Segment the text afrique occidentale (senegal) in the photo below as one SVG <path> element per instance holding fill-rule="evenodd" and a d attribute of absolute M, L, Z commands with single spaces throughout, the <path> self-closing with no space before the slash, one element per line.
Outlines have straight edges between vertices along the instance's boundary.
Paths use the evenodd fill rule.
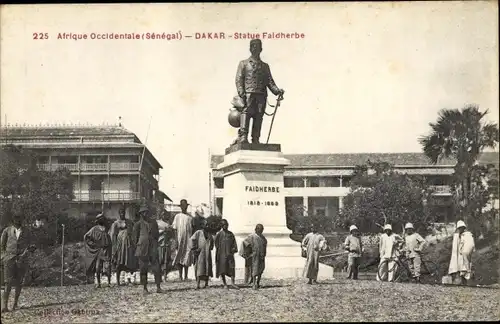
<path fill-rule="evenodd" d="M 171 33 L 164 32 L 158 33 L 149 33 L 151 32 L 143 33 L 58 33 L 57 39 L 72 40 L 138 40 L 182 40 L 182 34 L 179 30 L 179 32 Z"/>

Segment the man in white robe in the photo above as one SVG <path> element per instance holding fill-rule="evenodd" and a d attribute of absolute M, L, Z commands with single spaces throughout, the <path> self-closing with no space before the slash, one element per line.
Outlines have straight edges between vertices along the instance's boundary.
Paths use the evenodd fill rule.
<path fill-rule="evenodd" d="M 193 217 L 187 214 L 188 202 L 183 198 L 180 203 L 181 213 L 178 213 L 174 218 L 172 226 L 175 231 L 176 229 L 177 239 L 177 252 L 173 264 L 179 268 L 179 274 L 180 280 L 183 280 L 183 268 L 184 270 L 184 280 L 187 280 L 188 276 L 188 271 L 189 267 L 193 264 L 193 260 L 191 250 L 191 240 L 193 225 Z"/>
<path fill-rule="evenodd" d="M 313 226 L 311 233 L 307 234 L 304 238 L 302 242 L 302 247 L 306 252 L 307 260 L 303 272 L 303 276 L 307 278 L 309 284 L 317 283 L 317 279 L 319 270 L 319 261 L 320 251 L 327 250 L 327 245 L 326 240 L 324 236 L 318 233 L 317 226 Z"/>
<path fill-rule="evenodd" d="M 472 254 L 475 250 L 475 244 L 473 234 L 466 229 L 466 224 L 461 220 L 457 222 L 457 229 L 453 237 L 452 250 L 448 274 L 452 276 L 454 282 L 458 281 L 464 285 L 471 279 L 472 275 L 472 259 L 471 261 Z"/>
<path fill-rule="evenodd" d="M 392 232 L 392 227 L 389 223 L 384 226 L 384 233 L 380 237 L 379 248 L 380 258 L 380 262 L 379 267 L 381 264 L 385 264 L 385 270 L 384 274 L 381 279 L 379 275 L 379 271 L 377 271 L 377 281 L 384 281 L 387 276 L 387 281 L 392 282 L 393 278 L 397 270 L 397 265 L 395 264 L 395 260 L 398 254 L 397 249 L 397 245 L 403 242 L 402 238 L 398 235 Z M 389 274 L 386 276 L 385 273 Z"/>

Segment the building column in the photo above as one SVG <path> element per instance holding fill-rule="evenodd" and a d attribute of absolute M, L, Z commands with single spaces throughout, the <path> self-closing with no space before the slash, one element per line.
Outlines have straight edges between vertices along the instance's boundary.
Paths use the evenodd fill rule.
<path fill-rule="evenodd" d="M 79 202 L 79 205 L 82 198 L 81 178 L 81 156 L 82 155 L 78 154 L 78 180 L 77 178 L 78 184 L 78 196 L 77 198 Z"/>
<path fill-rule="evenodd" d="M 342 176 L 340 176 L 339 181 L 339 186 L 342 187 L 343 185 L 343 180 Z"/>
<path fill-rule="evenodd" d="M 343 207 L 343 198 L 345 197 L 341 196 L 340 196 L 338 197 L 339 201 L 339 212 Z"/>
<path fill-rule="evenodd" d="M 109 194 L 111 185 L 110 187 L 110 176 L 111 166 L 110 155 L 108 155 L 107 158 L 108 161 L 107 165 L 108 163 L 107 169 L 108 173 L 107 171 L 107 190 L 109 196 Z"/>
<path fill-rule="evenodd" d="M 303 216 L 308 216 L 309 210 L 308 198 L 309 197 L 305 196 L 303 198 L 303 203 L 304 209 Z"/>

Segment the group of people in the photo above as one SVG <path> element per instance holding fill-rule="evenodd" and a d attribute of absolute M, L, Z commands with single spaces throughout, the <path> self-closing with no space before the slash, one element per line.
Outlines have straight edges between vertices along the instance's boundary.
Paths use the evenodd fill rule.
<path fill-rule="evenodd" d="M 217 232 L 198 211 L 195 216 L 188 214 L 188 203 L 184 198 L 180 203 L 181 211 L 171 220 L 164 216 L 157 220 L 151 218 L 151 212 L 147 206 L 141 207 L 138 214 L 139 218 L 134 222 L 125 218 L 125 209 L 120 209 L 118 218 L 107 232 L 107 218 L 101 213 L 96 218 L 96 224 L 84 236 L 86 252 L 86 266 L 87 276 L 97 279 L 97 287 L 101 287 L 101 278 L 103 274 L 107 276 L 110 284 L 112 271 L 116 273 L 117 285 L 121 284 L 122 271 L 128 274 L 127 282 L 132 283 L 135 272 L 139 269 L 140 281 L 145 293 L 148 293 L 147 278 L 149 270 L 154 274 L 157 292 L 161 292 L 162 272 L 166 276 L 171 270 L 178 269 L 180 280 L 187 280 L 190 266 L 194 265 L 197 288 L 206 287 L 213 274 L 212 249 L 215 249 L 216 278 L 221 278 L 225 287 L 239 289 L 235 282 L 235 261 L 234 254 L 239 253 L 245 260 L 245 282 L 253 285 L 255 289 L 259 289 L 261 276 L 264 270 L 267 241 L 263 234 L 264 228 L 261 224 L 256 225 L 255 232 L 248 236 L 242 243 L 239 250 L 234 235 L 230 230 L 228 220 L 222 220 Z M 231 278 L 231 285 L 227 284 L 226 278 Z"/>
<path fill-rule="evenodd" d="M 404 246 L 408 253 L 412 271 L 416 280 L 419 281 L 420 271 L 420 251 L 425 241 L 419 234 L 415 232 L 412 224 L 408 223 L 405 227 L 407 234 L 404 239 L 392 232 L 392 226 L 388 224 L 384 226 L 384 232 L 380 237 L 379 246 L 380 260 L 380 264 L 388 264 L 391 270 L 394 265 L 394 258 L 398 252 L 397 245 Z M 319 259 L 321 251 L 329 250 L 325 237 L 318 233 L 318 228 L 312 225 L 312 231 L 303 238 L 302 245 L 302 256 L 306 258 L 306 263 L 302 275 L 308 279 L 308 284 L 316 284 L 319 270 Z M 343 246 L 347 254 L 347 279 L 357 280 L 359 271 L 360 263 L 364 250 L 360 231 L 356 225 L 351 225 L 349 229 L 349 234 L 344 241 Z M 392 281 L 393 271 L 389 271 L 389 281 Z M 377 273 L 377 280 L 382 280 Z"/>
<path fill-rule="evenodd" d="M 421 256 L 423 250 L 427 242 L 420 234 L 416 232 L 413 223 L 407 223 L 405 226 L 405 233 L 403 237 L 393 232 L 390 224 L 385 225 L 379 241 L 379 251 L 380 261 L 379 265 L 385 268 L 382 278 L 377 271 L 376 281 L 382 281 L 386 280 L 392 282 L 397 268 L 395 261 L 400 253 L 404 253 L 413 278 L 418 283 L 420 283 L 422 261 Z M 464 221 L 461 220 L 457 222 L 456 231 L 453 236 L 451 256 L 447 275 L 451 276 L 453 282 L 461 284 L 466 284 L 472 277 L 472 254 L 475 249 L 474 237 L 467 227 Z M 349 234 L 344 243 L 344 247 L 348 253 L 347 278 L 357 280 L 358 274 L 361 258 L 364 251 L 360 232 L 355 225 L 351 225 Z"/>
<path fill-rule="evenodd" d="M 110 284 L 112 271 L 116 272 L 117 285 L 121 284 L 121 273 L 128 273 L 127 281 L 131 283 L 138 269 L 144 293 L 148 293 L 147 278 L 149 270 L 154 274 L 157 292 L 161 292 L 162 270 L 165 275 L 178 268 L 180 280 L 187 280 L 189 267 L 194 265 L 197 289 L 208 286 L 209 278 L 213 277 L 212 249 L 215 250 L 216 277 L 221 278 L 225 287 L 238 289 L 235 283 L 235 256 L 237 252 L 245 261 L 245 284 L 252 284 L 254 289 L 258 289 L 264 272 L 267 249 L 267 238 L 263 235 L 264 229 L 263 224 L 257 224 L 253 233 L 246 237 L 238 248 L 234 234 L 230 231 L 228 220 L 222 220 L 216 231 L 202 215 L 190 216 L 187 211 L 188 203 L 184 198 L 180 204 L 181 210 L 171 222 L 165 215 L 159 220 L 152 219 L 148 206 L 141 207 L 135 222 L 127 219 L 123 208 L 119 210 L 119 219 L 113 222 L 109 230 L 107 218 L 102 213 L 96 217 L 95 224 L 84 236 L 87 275 L 97 279 L 97 287 L 101 286 L 101 275 L 105 274 Z M 1 236 L 1 245 L 5 287 L 2 298 L 2 312 L 8 311 L 7 304 L 11 290 L 15 288 L 14 304 L 12 309 L 17 308 L 23 279 L 28 268 L 28 255 L 36 249 L 32 242 L 29 229 L 22 224 L 22 216 L 15 215 L 11 226 L 4 229 Z M 387 264 L 391 269 L 398 253 L 406 253 L 414 279 L 420 282 L 421 253 L 426 243 L 425 239 L 414 230 L 413 224 L 406 223 L 404 238 L 393 232 L 390 224 L 385 225 L 379 242 L 380 264 Z M 454 236 L 448 273 L 456 283 L 465 284 L 472 278 L 472 254 L 475 249 L 474 237 L 463 221 L 458 221 Z M 317 283 L 320 253 L 329 249 L 325 237 L 318 232 L 319 227 L 315 227 L 302 240 L 302 256 L 306 258 L 303 275 L 308 279 L 308 284 Z M 360 232 L 356 226 L 351 225 L 343 246 L 348 254 L 347 278 L 357 280 L 360 262 L 364 251 Z M 387 271 L 387 281 L 393 281 L 394 271 Z M 377 272 L 377 280 L 386 280 L 380 277 Z M 231 283 L 227 284 L 227 278 L 231 279 Z"/>
<path fill-rule="evenodd" d="M 382 278 L 377 271 L 376 281 L 393 281 L 397 266 L 394 262 L 401 252 L 405 254 L 409 269 L 415 282 L 420 283 L 422 258 L 421 254 L 427 242 L 415 229 L 413 223 L 406 223 L 405 228 L 405 233 L 403 237 L 393 232 L 390 224 L 385 225 L 379 240 L 379 267 L 382 266 Z M 453 236 L 451 256 L 448 272 L 453 282 L 460 284 L 466 284 L 472 277 L 472 254 L 475 249 L 474 236 L 467 229 L 465 222 L 459 220 L 456 226 L 456 231 Z M 318 233 L 318 229 L 313 227 L 312 231 L 303 238 L 302 245 L 302 256 L 307 258 L 303 274 L 308 280 L 307 284 L 313 284 L 317 282 L 319 266 L 319 258 L 321 251 L 329 249 L 325 237 Z M 360 231 L 356 225 L 350 225 L 349 234 L 342 245 L 347 253 L 347 279 L 357 280 L 359 271 L 360 263 L 364 250 Z"/>

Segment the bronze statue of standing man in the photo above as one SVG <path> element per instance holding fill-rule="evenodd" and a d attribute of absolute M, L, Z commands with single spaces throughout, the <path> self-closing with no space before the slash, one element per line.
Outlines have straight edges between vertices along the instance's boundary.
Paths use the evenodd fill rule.
<path fill-rule="evenodd" d="M 261 60 L 260 55 L 262 51 L 262 43 L 260 39 L 254 39 L 250 41 L 250 49 L 251 55 L 248 59 L 240 61 L 237 71 L 236 78 L 236 86 L 238 95 L 241 99 L 244 106 L 241 112 L 240 121 L 240 127 L 238 133 L 238 137 L 233 144 L 240 143 L 248 143 L 248 138 L 250 119 L 253 119 L 252 130 L 252 143 L 259 143 L 261 128 L 267 102 L 267 87 L 275 96 L 283 96 L 284 90 L 277 87 L 272 77 L 269 65 Z"/>

